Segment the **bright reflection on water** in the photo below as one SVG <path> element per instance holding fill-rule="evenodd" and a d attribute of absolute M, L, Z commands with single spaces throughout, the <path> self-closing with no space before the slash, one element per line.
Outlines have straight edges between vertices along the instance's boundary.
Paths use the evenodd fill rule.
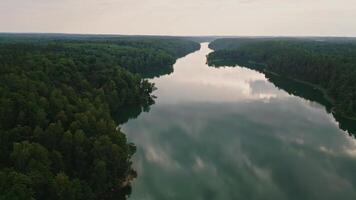
<path fill-rule="evenodd" d="M 356 199 L 356 142 L 339 128 L 333 117 L 325 111 L 325 108 L 317 103 L 293 96 L 279 89 L 267 80 L 263 74 L 242 67 L 228 68 L 213 68 L 205 64 L 206 56 L 210 51 L 205 42 L 201 50 L 176 61 L 173 74 L 153 79 L 158 89 L 154 94 L 159 98 L 148 113 L 144 113 L 122 126 L 129 140 L 137 145 L 138 150 L 134 158 L 134 168 L 138 171 L 138 176 L 133 185 L 132 200 L 150 199 L 154 200 L 167 199 L 241 199 L 245 200 L 256 199 L 294 199 L 298 200 L 335 199 Z"/>

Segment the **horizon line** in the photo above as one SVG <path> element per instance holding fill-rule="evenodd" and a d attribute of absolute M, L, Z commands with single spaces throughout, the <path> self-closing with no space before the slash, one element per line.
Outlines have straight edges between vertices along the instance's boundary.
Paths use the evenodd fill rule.
<path fill-rule="evenodd" d="M 32 34 L 45 35 L 43 34 L 52 35 L 76 35 L 81 36 L 79 35 L 86 36 L 153 36 L 180 37 L 291 37 L 296 38 L 311 37 L 309 38 L 316 37 L 323 37 L 328 38 L 326 37 L 341 38 L 356 38 L 356 36 L 351 36 L 343 35 L 345 36 L 337 35 L 230 35 L 224 34 L 220 35 L 216 34 L 205 34 L 207 35 L 202 34 L 182 35 L 157 34 L 131 34 L 109 33 L 83 33 L 61 32 L 4 32 L 0 31 L 0 34 Z"/>

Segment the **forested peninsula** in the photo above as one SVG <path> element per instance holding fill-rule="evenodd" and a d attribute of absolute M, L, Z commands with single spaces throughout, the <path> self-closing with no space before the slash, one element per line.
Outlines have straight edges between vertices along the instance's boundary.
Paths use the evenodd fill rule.
<path fill-rule="evenodd" d="M 334 106 L 334 112 L 345 117 L 352 119 L 356 119 L 356 39 L 352 38 L 232 38 L 228 39 L 218 39 L 210 43 L 209 47 L 215 51 L 208 55 L 208 61 L 209 65 L 221 66 L 226 65 L 234 65 L 238 64 L 261 71 L 265 71 L 274 73 L 311 84 L 323 91 Z"/>
<path fill-rule="evenodd" d="M 176 59 L 199 49 L 200 45 L 192 41 L 169 37 L 122 37 L 43 35 L 26 35 L 0 34 L 0 195 L 0 199 L 51 199 L 82 200 L 99 199 L 125 199 L 128 179 L 136 174 L 131 167 L 131 157 L 135 151 L 135 145 L 129 144 L 112 115 L 127 106 L 147 107 L 154 102 L 152 93 L 154 85 L 141 77 L 147 74 L 154 75 L 171 72 Z"/>

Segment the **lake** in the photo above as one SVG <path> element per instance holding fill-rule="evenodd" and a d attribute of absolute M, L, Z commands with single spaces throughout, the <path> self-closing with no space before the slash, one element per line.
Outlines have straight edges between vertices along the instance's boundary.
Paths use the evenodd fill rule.
<path fill-rule="evenodd" d="M 174 73 L 151 79 L 158 89 L 153 93 L 157 96 L 156 103 L 152 105 L 149 112 L 145 112 L 123 124 L 122 129 L 127 135 L 129 142 L 136 143 L 137 151 L 133 159 L 133 165 L 138 174 L 133 183 L 132 193 L 129 199 L 138 200 L 195 199 L 193 200 L 222 199 L 264 200 L 273 199 L 319 200 L 333 199 L 352 200 L 356 199 L 356 141 L 348 132 L 339 128 L 339 124 L 325 105 L 317 101 L 278 87 L 262 73 L 242 67 L 211 67 L 206 64 L 206 55 L 211 51 L 204 42 L 200 50 L 178 60 L 174 66 Z"/>

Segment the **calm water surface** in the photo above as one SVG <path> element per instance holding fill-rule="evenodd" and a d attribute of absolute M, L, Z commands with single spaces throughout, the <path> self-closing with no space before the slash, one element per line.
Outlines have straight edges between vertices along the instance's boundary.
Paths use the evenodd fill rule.
<path fill-rule="evenodd" d="M 129 140 L 137 145 L 138 150 L 134 157 L 134 167 L 138 173 L 138 177 L 134 182 L 130 200 L 202 199 L 237 199 L 248 200 L 261 199 L 266 200 L 271 199 L 322 200 L 329 199 L 348 200 L 356 200 L 356 140 L 339 128 L 338 124 L 322 105 L 291 95 L 275 86 L 266 79 L 265 75 L 249 69 L 240 67 L 213 68 L 206 65 L 206 55 L 211 51 L 204 42 L 201 50 L 178 60 L 174 67 L 174 73 L 152 79 L 158 89 L 155 94 L 158 98 L 150 111 L 128 121 L 122 128 Z"/>

